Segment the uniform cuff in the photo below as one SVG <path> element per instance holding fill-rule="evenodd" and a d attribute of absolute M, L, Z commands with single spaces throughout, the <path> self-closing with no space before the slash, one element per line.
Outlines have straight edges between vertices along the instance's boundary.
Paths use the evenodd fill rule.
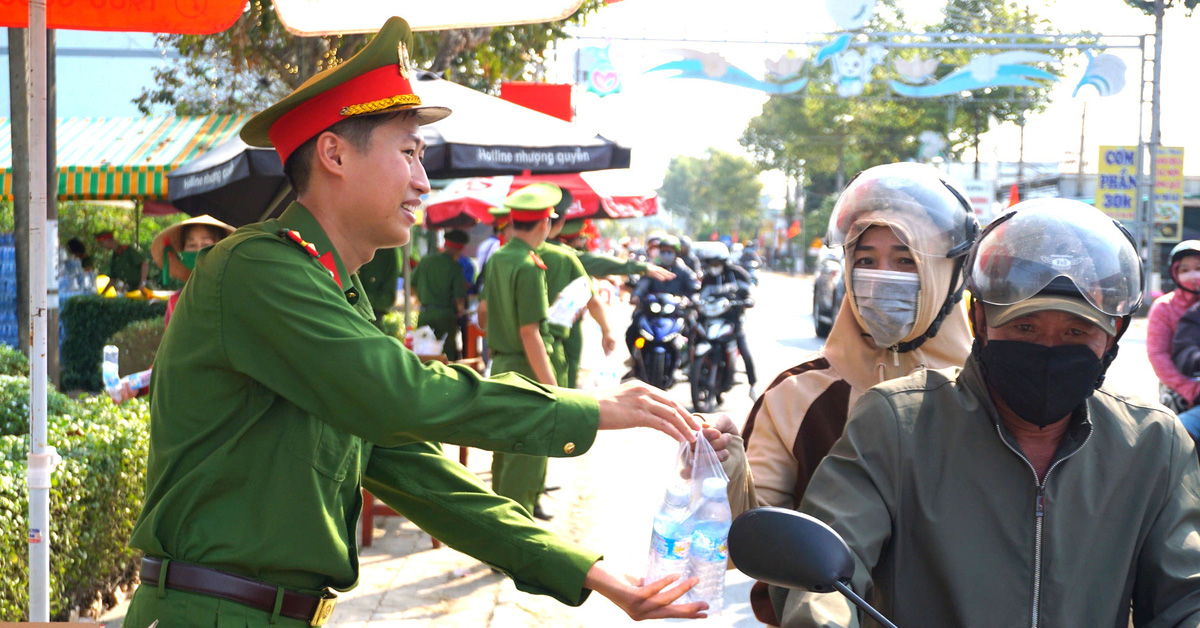
<path fill-rule="evenodd" d="M 553 437 L 555 445 L 548 455 L 554 457 L 571 457 L 580 455 L 589 450 L 595 439 L 599 422 L 599 411 L 597 402 L 593 394 L 560 388 L 554 390 L 557 397 L 556 412 L 556 425 Z"/>
<path fill-rule="evenodd" d="M 580 607 L 592 592 L 584 587 L 587 574 L 595 563 L 603 558 L 601 554 L 564 542 L 544 553 L 537 567 L 529 572 L 548 575 L 544 581 L 529 581 L 513 578 L 514 584 L 518 590 L 527 593 L 549 596 L 566 605 Z"/>

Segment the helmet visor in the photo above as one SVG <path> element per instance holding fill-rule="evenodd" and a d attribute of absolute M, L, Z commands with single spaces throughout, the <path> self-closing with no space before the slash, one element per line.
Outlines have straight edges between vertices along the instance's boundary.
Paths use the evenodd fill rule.
<path fill-rule="evenodd" d="M 829 246 L 844 246 L 855 241 L 869 227 L 880 224 L 901 225 L 903 229 L 893 229 L 910 250 L 927 255 L 956 257 L 966 253 L 973 241 L 977 228 L 973 212 L 968 207 L 965 194 L 933 167 L 914 163 L 898 163 L 874 167 L 861 172 L 848 186 L 839 198 L 831 216 L 826 240 Z"/>
<path fill-rule="evenodd" d="M 1137 310 L 1142 300 L 1142 266 L 1134 245 L 1111 218 L 1085 203 L 1060 199 L 1041 199 L 1020 204 L 1016 210 L 982 237 L 974 253 L 968 276 L 969 288 L 975 297 L 994 305 L 1008 305 L 1025 301 L 1045 289 L 1057 277 L 1067 277 L 1086 300 L 1099 311 L 1112 316 L 1126 316 Z"/>

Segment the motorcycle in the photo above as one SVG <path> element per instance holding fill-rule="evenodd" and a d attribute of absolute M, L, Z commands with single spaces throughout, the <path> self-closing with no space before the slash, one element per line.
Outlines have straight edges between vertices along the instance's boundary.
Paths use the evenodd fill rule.
<path fill-rule="evenodd" d="M 693 349 L 689 374 L 692 404 L 696 412 L 713 412 L 722 402 L 722 396 L 734 386 L 734 370 L 739 356 L 737 338 L 737 308 L 745 306 L 747 302 L 734 299 L 729 294 L 720 292 L 706 292 L 701 295 L 698 306 L 699 315 L 692 343 Z"/>
<path fill-rule="evenodd" d="M 637 333 L 633 347 L 634 377 L 663 390 L 669 389 L 675 382 L 675 372 L 679 366 L 683 348 L 686 342 L 684 331 L 687 311 L 684 298 L 667 293 L 654 293 L 647 296 L 639 306 L 639 310 L 633 324 L 637 326 Z"/>
<path fill-rule="evenodd" d="M 897 627 L 852 590 L 849 585 L 856 569 L 850 550 L 840 535 L 825 523 L 811 516 L 788 509 L 764 507 L 743 512 L 731 525 L 728 536 L 729 559 L 744 573 L 752 578 L 780 587 L 822 593 L 838 591 L 882 626 L 892 628 Z"/>

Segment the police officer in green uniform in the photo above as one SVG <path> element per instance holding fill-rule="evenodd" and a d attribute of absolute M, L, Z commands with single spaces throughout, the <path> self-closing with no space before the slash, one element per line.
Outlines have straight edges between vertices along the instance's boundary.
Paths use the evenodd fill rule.
<path fill-rule="evenodd" d="M 112 256 L 108 268 L 108 283 L 99 291 L 102 295 L 109 286 L 115 285 L 119 282 L 123 283 L 125 291 L 140 290 L 144 288 L 148 274 L 148 261 L 146 257 L 135 245 L 122 245 L 116 242 L 114 235 L 111 231 L 101 232 L 96 237 L 98 243 L 104 248 L 112 252 Z"/>
<path fill-rule="evenodd" d="M 376 326 L 382 329 L 382 320 L 385 315 L 391 312 L 396 302 L 398 281 L 402 273 L 402 260 L 403 254 L 401 248 L 386 248 L 378 250 L 373 258 L 359 269 L 358 274 L 360 281 L 363 285 L 364 293 L 372 305 Z"/>
<path fill-rule="evenodd" d="M 628 386 L 592 396 L 542 385 L 514 374 L 483 381 L 471 368 L 421 363 L 415 355 L 371 325 L 373 312 L 356 271 L 380 249 L 405 245 L 422 195 L 429 192 L 419 126 L 450 114 L 445 108 L 422 106 L 409 81 L 409 25 L 394 17 L 358 55 L 318 75 L 246 124 L 241 135 L 251 146 L 275 146 L 299 198 L 279 219 L 247 226 L 201 252 L 158 351 L 152 382 L 150 448 L 144 504 L 129 544 L 145 554 L 139 585 L 124 621 L 124 626 L 232 625 L 294 627 L 323 624 L 332 614 L 334 591 L 353 588 L 358 576 L 356 531 L 363 487 L 437 538 L 513 577 L 518 588 L 579 605 L 595 589 L 635 618 L 702 616 L 703 603 L 672 604 L 696 579 L 664 591 L 669 579 L 636 587 L 610 572 L 597 554 L 572 545 L 536 525 L 520 506 L 485 489 L 474 475 L 445 456 L 437 442 L 536 455 L 577 456 L 589 448 L 598 429 L 650 426 L 683 440 L 698 426 L 682 407 L 646 387 Z"/>
<path fill-rule="evenodd" d="M 549 307 L 547 265 L 537 252 L 550 232 L 549 219 L 562 196 L 556 187 L 534 184 L 509 196 L 504 205 L 508 211 L 509 235 L 506 242 L 488 261 L 481 295 L 480 320 L 486 331 L 492 355 L 491 375 L 516 372 L 547 385 L 557 385 L 557 375 L 554 365 L 555 342 L 547 317 Z M 543 488 L 547 459 L 543 455 L 497 452 L 492 459 L 492 488 L 496 493 L 514 499 L 532 516 Z"/>
<path fill-rule="evenodd" d="M 582 234 L 584 219 L 572 219 L 565 222 L 559 230 L 558 239 L 567 248 L 575 253 L 586 273 L 592 277 L 605 277 L 613 275 L 626 275 L 643 274 L 659 280 L 666 281 L 674 277 L 673 273 L 655 264 L 631 259 L 625 260 L 609 255 L 594 253 L 586 249 L 586 239 Z M 574 388 L 578 387 L 578 375 L 583 348 L 582 319 L 578 319 L 563 342 L 567 365 L 567 387 Z M 607 332 L 606 325 L 602 326 L 604 348 L 606 355 L 611 352 L 610 341 L 615 347 L 615 342 Z M 589 302 L 589 309 L 593 306 Z"/>
<path fill-rule="evenodd" d="M 470 236 L 460 230 L 452 230 L 446 233 L 443 251 L 422 257 L 412 276 L 413 289 L 421 306 L 417 327 L 429 325 L 438 337 L 445 336 L 444 353 L 449 360 L 456 360 L 460 357 L 457 344 L 458 320 L 465 308 L 468 288 L 459 260 Z"/>

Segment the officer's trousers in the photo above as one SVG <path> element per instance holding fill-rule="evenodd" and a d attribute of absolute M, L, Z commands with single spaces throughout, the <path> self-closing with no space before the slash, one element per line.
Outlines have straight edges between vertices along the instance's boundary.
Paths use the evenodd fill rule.
<path fill-rule="evenodd" d="M 583 348 L 582 325 L 582 318 L 574 323 L 569 336 L 563 340 L 566 362 L 566 382 L 559 381 L 560 386 L 574 389 L 578 387 L 578 376 Z"/>
<path fill-rule="evenodd" d="M 495 493 L 511 499 L 519 504 L 532 516 L 539 494 L 543 491 L 548 459 L 544 456 L 535 456 L 512 453 L 495 452 L 492 461 L 492 488 Z M 491 370 L 493 375 L 509 372 L 515 372 L 537 381 L 533 371 L 524 355 L 508 354 L 494 354 Z M 553 356 L 550 363 L 554 365 Z"/>

